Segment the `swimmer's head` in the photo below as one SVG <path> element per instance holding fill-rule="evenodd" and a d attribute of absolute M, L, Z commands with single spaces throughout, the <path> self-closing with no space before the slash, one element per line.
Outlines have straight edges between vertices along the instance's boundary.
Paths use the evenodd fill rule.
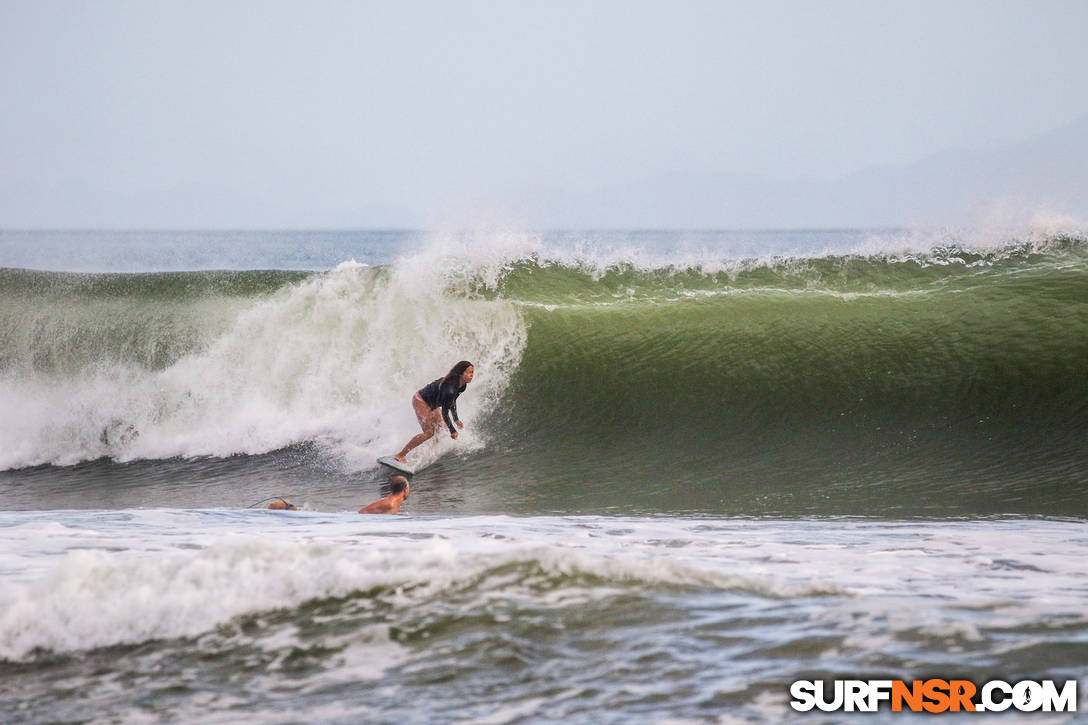
<path fill-rule="evenodd" d="M 392 494 L 398 494 L 403 491 L 405 494 L 405 499 L 407 499 L 410 488 L 409 481 L 405 476 L 399 475 L 394 475 L 390 480 Z"/>

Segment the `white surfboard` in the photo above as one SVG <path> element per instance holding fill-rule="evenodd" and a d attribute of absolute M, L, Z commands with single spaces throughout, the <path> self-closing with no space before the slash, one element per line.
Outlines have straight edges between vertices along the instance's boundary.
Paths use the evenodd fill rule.
<path fill-rule="evenodd" d="M 392 469 L 401 474 L 411 477 L 416 472 L 405 464 L 400 462 L 392 456 L 384 456 L 377 459 L 377 463 Z"/>

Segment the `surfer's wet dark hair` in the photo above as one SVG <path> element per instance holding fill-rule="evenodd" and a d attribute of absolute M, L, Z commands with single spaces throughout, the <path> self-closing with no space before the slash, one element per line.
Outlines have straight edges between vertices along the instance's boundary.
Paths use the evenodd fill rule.
<path fill-rule="evenodd" d="M 396 475 L 390 478 L 391 494 L 398 494 L 404 491 L 408 487 L 409 483 L 408 479 L 404 476 L 400 475 Z"/>
<path fill-rule="evenodd" d="M 451 380 L 456 380 L 459 384 L 461 375 L 470 367 L 475 367 L 472 363 L 466 360 L 462 360 L 455 364 L 444 378 L 442 382 L 444 383 Z"/>

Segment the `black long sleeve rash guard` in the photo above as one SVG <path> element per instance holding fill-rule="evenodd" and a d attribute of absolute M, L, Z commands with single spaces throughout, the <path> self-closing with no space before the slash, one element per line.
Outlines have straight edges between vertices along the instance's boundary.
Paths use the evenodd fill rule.
<path fill-rule="evenodd" d="M 458 396 L 466 389 L 465 385 L 458 385 L 458 380 L 451 380 L 443 384 L 443 379 L 439 378 L 426 385 L 418 391 L 420 396 L 431 410 L 441 407 L 444 420 L 451 433 L 457 432 L 453 421 L 459 421 L 456 404 Z"/>

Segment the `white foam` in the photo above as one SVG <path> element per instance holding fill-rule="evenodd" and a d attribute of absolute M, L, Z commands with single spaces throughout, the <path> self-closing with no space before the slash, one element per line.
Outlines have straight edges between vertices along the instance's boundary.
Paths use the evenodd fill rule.
<path fill-rule="evenodd" d="M 19 573 L 0 582 L 0 659 L 21 660 L 37 650 L 64 652 L 150 640 L 200 635 L 238 616 L 294 607 L 310 600 L 367 591 L 391 606 L 408 610 L 471 582 L 480 606 L 496 599 L 536 608 L 560 607 L 609 597 L 625 586 L 688 586 L 749 592 L 765 596 L 814 596 L 835 590 L 827 584 L 813 584 L 808 576 L 790 580 L 749 568 L 723 567 L 704 557 L 663 557 L 638 536 L 579 536 L 563 521 L 525 528 L 518 520 L 499 518 L 429 522 L 395 517 L 366 519 L 364 530 L 357 515 L 268 517 L 255 512 L 205 518 L 199 514 L 170 515 L 151 511 L 131 514 L 140 523 L 103 521 L 100 531 L 83 531 L 80 540 L 44 537 L 33 546 L 15 545 L 0 558 L 0 567 Z M 18 536 L 20 532 L 0 529 L 0 542 Z M 540 585 L 557 578 L 568 581 L 560 588 Z M 95 514 L 81 513 L 82 522 L 96 523 Z M 245 535 L 225 533 L 242 526 L 251 531 Z M 408 547 L 403 536 L 409 532 L 416 536 Z"/>
<path fill-rule="evenodd" d="M 315 542 L 268 541 L 254 537 L 227 537 L 198 552 L 149 557 L 117 557 L 101 551 L 71 551 L 48 576 L 29 585 L 3 586 L 0 591 L 0 658 L 19 659 L 37 648 L 60 652 L 154 639 L 197 635 L 241 614 L 295 606 L 314 598 L 345 595 L 354 590 L 403 584 L 420 577 L 440 580 L 454 556 L 440 544 L 415 548 L 412 559 L 416 566 L 412 572 L 401 567 L 387 549 L 353 547 L 350 552 L 341 547 Z"/>
<path fill-rule="evenodd" d="M 414 390 L 446 372 L 460 358 L 474 361 L 478 374 L 458 406 L 469 427 L 461 447 L 481 444 L 470 423 L 495 405 L 518 363 L 526 337 L 524 321 L 514 305 L 451 294 L 448 287 L 461 281 L 439 251 L 407 258 L 383 273 L 352 261 L 284 289 L 240 312 L 231 327 L 207 347 L 157 372 L 122 363 L 101 363 L 70 377 L 13 373 L 0 377 L 0 469 L 49 463 L 64 465 L 106 456 L 121 460 L 262 453 L 303 441 L 318 440 L 354 469 L 371 466 L 375 457 L 393 452 L 419 430 L 409 403 Z"/>
<path fill-rule="evenodd" d="M 39 648 L 62 652 L 155 639 L 198 635 L 236 617 L 297 606 L 310 600 L 364 591 L 396 610 L 414 611 L 450 591 L 473 593 L 476 608 L 504 602 L 518 608 L 559 608 L 612 596 L 627 587 L 683 586 L 795 601 L 815 598 L 821 604 L 810 612 L 813 621 L 834 628 L 848 621 L 859 637 L 844 640 L 844 647 L 872 648 L 874 639 L 924 636 L 974 644 L 988 637 L 982 627 L 1014 629 L 1042 621 L 1084 621 L 1082 602 L 1088 583 L 1082 564 L 1088 542 L 1070 536 L 1080 524 L 1056 522 L 978 522 L 971 524 L 907 524 L 725 520 L 488 517 L 420 520 L 406 517 L 301 514 L 287 518 L 245 512 L 128 512 L 125 520 L 92 512 L 56 514 L 73 524 L 60 530 L 39 524 L 48 514 L 5 513 L 0 529 L 0 569 L 14 573 L 0 580 L 0 658 L 20 660 Z M 394 662 L 397 646 L 375 631 L 366 641 Z M 1015 560 L 1015 577 L 1004 562 Z"/>

